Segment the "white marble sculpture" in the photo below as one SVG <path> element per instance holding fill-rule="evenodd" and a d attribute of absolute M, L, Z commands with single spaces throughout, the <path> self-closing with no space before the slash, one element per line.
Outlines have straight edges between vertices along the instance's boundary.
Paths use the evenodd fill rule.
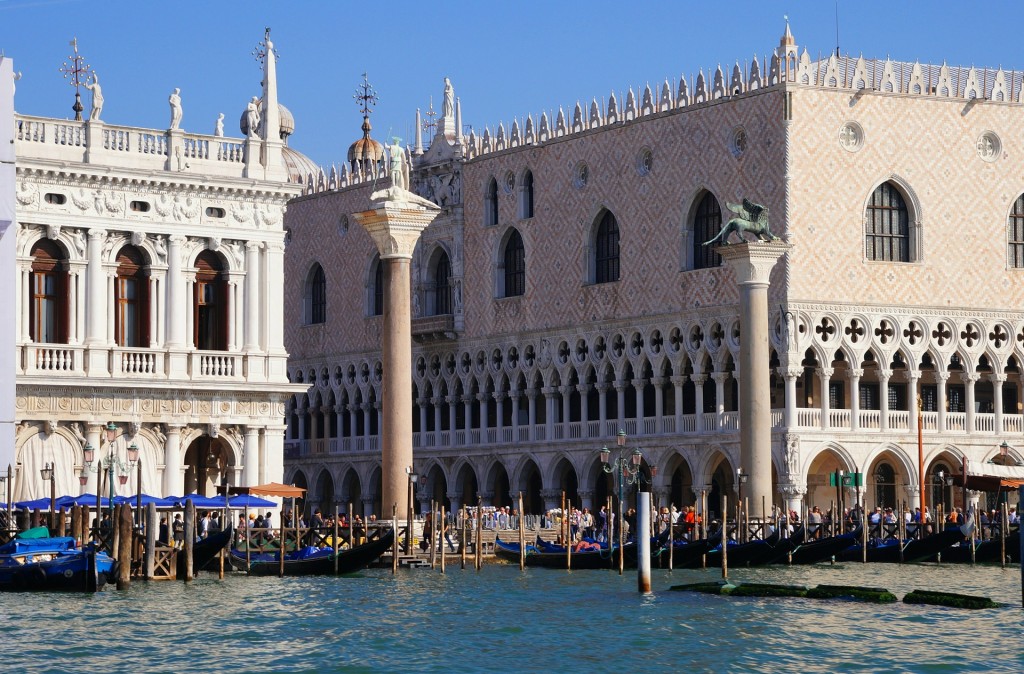
<path fill-rule="evenodd" d="M 224 113 L 219 113 L 218 117 L 215 124 L 214 136 L 219 137 L 224 137 L 224 126 L 223 121 L 225 116 Z"/>
<path fill-rule="evenodd" d="M 104 103 L 104 100 L 101 87 L 99 83 L 97 74 L 94 70 L 92 74 L 92 82 L 85 85 L 92 95 L 92 106 L 89 118 L 92 121 L 99 121 Z"/>
<path fill-rule="evenodd" d="M 169 103 L 171 111 L 170 128 L 172 130 L 179 129 L 182 116 L 182 110 L 180 94 L 180 88 L 175 88 L 169 98 Z"/>

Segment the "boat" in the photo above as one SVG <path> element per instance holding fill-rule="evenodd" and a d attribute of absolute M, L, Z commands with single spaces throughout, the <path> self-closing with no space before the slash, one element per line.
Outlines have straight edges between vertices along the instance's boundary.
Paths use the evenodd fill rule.
<path fill-rule="evenodd" d="M 525 565 L 529 567 L 567 569 L 570 564 L 572 569 L 604 569 L 616 567 L 618 546 L 610 547 L 606 544 L 593 543 L 598 547 L 588 550 L 573 550 L 570 556 L 564 546 L 546 542 L 538 538 L 534 544 L 526 544 Z M 520 547 L 518 543 L 506 542 L 496 537 L 494 550 L 496 556 L 507 561 L 518 563 L 520 558 Z M 630 544 L 627 548 L 634 547 Z"/>
<path fill-rule="evenodd" d="M 233 529 L 230 524 L 226 529 L 209 535 L 193 544 L 193 571 L 201 570 L 218 571 L 218 563 L 217 559 L 218 553 L 228 545 L 232 539 Z M 184 553 L 179 551 L 177 558 L 177 575 L 178 579 L 184 579 L 186 574 Z"/>
<path fill-rule="evenodd" d="M 385 552 L 391 548 L 394 540 L 394 530 L 389 528 L 363 544 L 336 552 L 331 548 L 304 547 L 296 551 L 285 552 L 284 563 L 284 576 L 349 574 L 362 570 L 380 558 Z M 251 553 L 247 566 L 246 551 L 233 548 L 230 554 L 234 567 L 244 570 L 248 568 L 249 575 L 264 576 L 280 575 L 281 570 L 280 552 L 271 552 Z"/>
<path fill-rule="evenodd" d="M 794 535 L 782 540 L 780 531 L 776 530 L 765 539 L 757 539 L 739 544 L 730 541 L 727 548 L 727 563 L 730 567 L 753 566 L 760 566 L 770 564 L 785 557 L 791 551 L 804 539 L 800 528 Z M 713 567 L 721 566 L 721 544 L 708 552 L 705 558 L 707 566 Z"/>
<path fill-rule="evenodd" d="M 999 537 L 985 540 L 976 540 L 974 559 L 975 563 L 1000 563 L 1003 548 Z M 970 541 L 964 541 L 957 545 L 941 550 L 941 563 L 972 563 Z M 1020 533 L 1018 529 L 1009 532 L 1006 538 L 1005 549 L 1007 559 L 1015 563 L 1019 562 L 1020 540 Z"/>
<path fill-rule="evenodd" d="M 958 544 L 964 538 L 959 526 L 932 534 L 921 539 L 912 539 L 905 541 L 891 539 L 880 542 L 876 539 L 868 544 L 867 558 L 869 562 L 898 563 L 902 561 L 907 563 L 918 562 L 933 558 L 936 554 Z M 856 543 L 837 555 L 837 561 L 859 561 L 863 560 L 861 543 Z"/>
<path fill-rule="evenodd" d="M 671 556 L 673 567 L 680 568 L 699 565 L 701 557 L 707 554 L 717 543 L 712 539 L 705 538 L 692 541 L 673 541 Z M 652 566 L 656 568 L 667 568 L 669 561 L 669 546 L 664 543 L 655 549 L 652 545 Z"/>
<path fill-rule="evenodd" d="M 46 537 L 37 538 L 16 538 L 0 547 L 0 591 L 44 590 L 97 592 L 115 575 L 116 562 L 105 553 L 97 550 L 91 545 L 81 549 L 77 548 L 74 537 Z"/>
<path fill-rule="evenodd" d="M 787 558 L 780 559 L 775 563 L 784 563 L 788 561 L 793 564 L 806 565 L 827 561 L 861 540 L 862 531 L 859 526 L 855 531 L 837 535 L 818 540 L 806 541 L 796 546 Z"/>

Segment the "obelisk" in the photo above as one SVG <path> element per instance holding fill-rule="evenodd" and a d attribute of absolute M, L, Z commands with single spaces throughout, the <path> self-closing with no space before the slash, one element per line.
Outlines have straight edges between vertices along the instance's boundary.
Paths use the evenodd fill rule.
<path fill-rule="evenodd" d="M 411 265 L 412 253 L 422 232 L 441 211 L 438 206 L 406 190 L 408 166 L 401 163 L 404 153 L 397 143 L 390 148 L 392 152 L 392 187 L 371 194 L 372 209 L 353 214 L 356 221 L 367 230 L 377 246 L 384 269 L 383 275 L 384 287 L 382 352 L 382 420 L 381 437 L 382 459 L 382 518 L 390 518 L 393 504 L 400 514 L 405 513 L 408 505 L 406 469 L 413 465 L 412 421 Z"/>
<path fill-rule="evenodd" d="M 774 240 L 747 242 L 718 246 L 716 250 L 733 271 L 740 291 L 740 361 L 739 365 L 740 469 L 750 477 L 743 494 L 749 498 L 750 519 L 761 519 L 763 502 L 766 515 L 771 512 L 773 497 L 771 470 L 771 431 L 770 372 L 768 294 L 770 274 L 778 259 L 790 249 L 791 245 Z"/>

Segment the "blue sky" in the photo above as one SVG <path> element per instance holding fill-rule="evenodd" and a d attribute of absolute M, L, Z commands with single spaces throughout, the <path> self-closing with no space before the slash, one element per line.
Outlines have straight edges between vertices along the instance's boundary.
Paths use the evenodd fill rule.
<path fill-rule="evenodd" d="M 166 129 L 169 121 L 168 95 L 174 87 L 181 87 L 184 130 L 211 133 L 218 112 L 226 113 L 226 134 L 239 136 L 237 122 L 249 97 L 259 93 L 260 73 L 251 53 L 268 25 L 279 52 L 280 98 L 297 119 L 291 145 L 323 165 L 343 162 L 348 145 L 360 135 L 361 118 L 352 96 L 365 70 L 381 98 L 372 119 L 375 137 L 383 141 L 389 132 L 410 139 L 416 106 L 426 111 L 431 96 L 439 109 L 444 76 L 449 76 L 463 105 L 463 123 L 478 129 L 545 111 L 607 95 L 689 74 L 765 55 L 777 45 L 788 14 L 797 43 L 815 56 L 836 46 L 836 3 L 832 0 L 677 2 L 451 2 L 235 2 L 87 0 L 0 0 L 0 47 L 24 75 L 17 88 L 16 109 L 23 114 L 57 117 L 72 116 L 73 92 L 57 70 L 70 54 L 69 40 L 77 35 L 81 52 L 100 75 L 105 99 L 103 118 L 109 123 Z M 844 53 L 902 60 L 1024 69 L 1020 32 L 1024 22 L 1022 0 L 978 1 L 839 0 L 839 44 Z M 87 116 L 89 96 L 83 91 Z"/>

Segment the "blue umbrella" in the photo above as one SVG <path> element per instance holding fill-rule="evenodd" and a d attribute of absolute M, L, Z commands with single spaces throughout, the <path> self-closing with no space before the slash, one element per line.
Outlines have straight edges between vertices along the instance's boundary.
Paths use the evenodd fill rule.
<path fill-rule="evenodd" d="M 276 503 L 250 494 L 233 496 L 229 501 L 230 508 L 240 509 L 245 507 L 254 508 L 268 508 L 277 507 Z"/>
<path fill-rule="evenodd" d="M 176 506 L 181 507 L 185 506 L 186 501 L 192 501 L 196 508 L 219 509 L 225 507 L 225 502 L 223 498 L 206 497 L 196 494 L 191 494 L 181 497 L 168 497 L 166 500 L 173 501 Z"/>
<path fill-rule="evenodd" d="M 152 502 L 159 508 L 172 508 L 178 506 L 178 499 L 173 497 L 169 498 L 163 498 L 145 494 L 141 494 L 141 500 L 142 506 L 147 506 Z M 116 496 L 113 501 L 117 504 L 122 504 L 127 503 L 134 507 L 138 503 L 139 495 L 133 495 L 131 496 Z M 198 506 L 202 508 L 207 506 Z"/>
<path fill-rule="evenodd" d="M 83 494 L 75 496 L 62 496 L 57 499 L 55 503 L 58 509 L 62 507 L 67 508 L 74 506 L 86 506 L 94 508 L 96 504 L 96 494 Z M 101 499 L 101 507 L 105 508 L 109 506 L 109 499 L 105 497 Z"/>
<path fill-rule="evenodd" d="M 18 509 L 36 510 L 36 509 L 49 511 L 50 507 L 50 498 L 41 498 L 33 500 L 16 502 L 14 506 Z"/>

